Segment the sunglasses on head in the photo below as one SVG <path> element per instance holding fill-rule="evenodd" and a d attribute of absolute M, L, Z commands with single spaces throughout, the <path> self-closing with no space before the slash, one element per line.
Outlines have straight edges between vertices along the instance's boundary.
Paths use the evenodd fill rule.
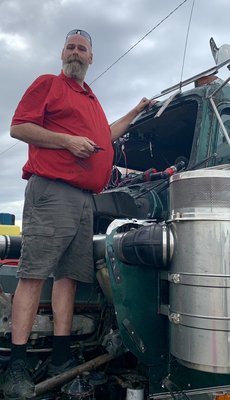
<path fill-rule="evenodd" d="M 66 39 L 71 36 L 75 36 L 74 35 L 78 34 L 86 38 L 89 42 L 92 47 L 92 41 L 91 37 L 86 31 L 79 29 L 75 29 L 73 30 L 72 30 L 67 34 Z"/>

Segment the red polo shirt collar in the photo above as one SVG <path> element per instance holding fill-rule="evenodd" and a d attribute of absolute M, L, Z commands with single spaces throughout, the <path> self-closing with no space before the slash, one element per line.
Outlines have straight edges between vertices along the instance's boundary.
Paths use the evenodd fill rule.
<path fill-rule="evenodd" d="M 65 72 L 61 71 L 60 75 L 59 75 L 61 79 L 63 79 L 73 90 L 78 92 L 81 93 L 88 95 L 93 98 L 95 98 L 95 96 L 90 87 L 84 82 L 85 91 L 73 78 L 71 78 L 67 77 L 64 73 Z"/>

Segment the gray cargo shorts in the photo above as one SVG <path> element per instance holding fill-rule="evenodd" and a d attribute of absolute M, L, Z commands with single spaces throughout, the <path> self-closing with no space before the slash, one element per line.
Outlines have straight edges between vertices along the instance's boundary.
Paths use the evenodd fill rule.
<path fill-rule="evenodd" d="M 52 180 L 34 175 L 29 180 L 25 192 L 25 200 L 23 214 L 22 241 L 22 247 L 17 276 L 21 278 L 46 279 L 52 274 L 56 280 L 63 278 L 69 278 L 83 282 L 90 283 L 94 281 L 93 246 L 93 213 L 90 193 L 72 186 L 60 180 Z"/>

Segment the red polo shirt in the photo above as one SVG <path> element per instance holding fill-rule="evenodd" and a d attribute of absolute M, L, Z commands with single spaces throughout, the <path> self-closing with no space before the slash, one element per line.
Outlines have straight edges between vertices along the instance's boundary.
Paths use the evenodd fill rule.
<path fill-rule="evenodd" d="M 75 156 L 67 150 L 63 149 L 58 150 L 38 147 L 33 145 L 29 145 L 29 155 L 28 160 L 23 168 L 23 178 L 28 179 L 33 174 L 53 179 L 61 179 L 76 187 L 90 190 L 97 193 L 101 191 L 110 179 L 113 157 L 113 150 L 111 142 L 110 128 L 104 113 L 96 97 L 90 88 L 86 85 L 86 91 L 72 79 L 67 77 L 62 72 L 59 76 L 53 75 L 44 75 L 37 78 L 27 90 L 21 100 L 16 110 L 11 124 L 14 125 L 30 122 L 41 126 L 51 131 L 87 137 L 105 150 L 94 153 L 88 158 L 84 159 Z"/>

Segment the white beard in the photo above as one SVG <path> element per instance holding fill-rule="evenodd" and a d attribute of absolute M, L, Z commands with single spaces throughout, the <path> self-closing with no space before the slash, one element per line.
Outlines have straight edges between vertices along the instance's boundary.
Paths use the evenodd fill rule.
<path fill-rule="evenodd" d="M 88 67 L 88 65 L 84 64 L 83 64 L 78 60 L 68 60 L 64 62 L 63 63 L 63 71 L 66 76 L 77 80 L 83 81 L 85 77 Z"/>

